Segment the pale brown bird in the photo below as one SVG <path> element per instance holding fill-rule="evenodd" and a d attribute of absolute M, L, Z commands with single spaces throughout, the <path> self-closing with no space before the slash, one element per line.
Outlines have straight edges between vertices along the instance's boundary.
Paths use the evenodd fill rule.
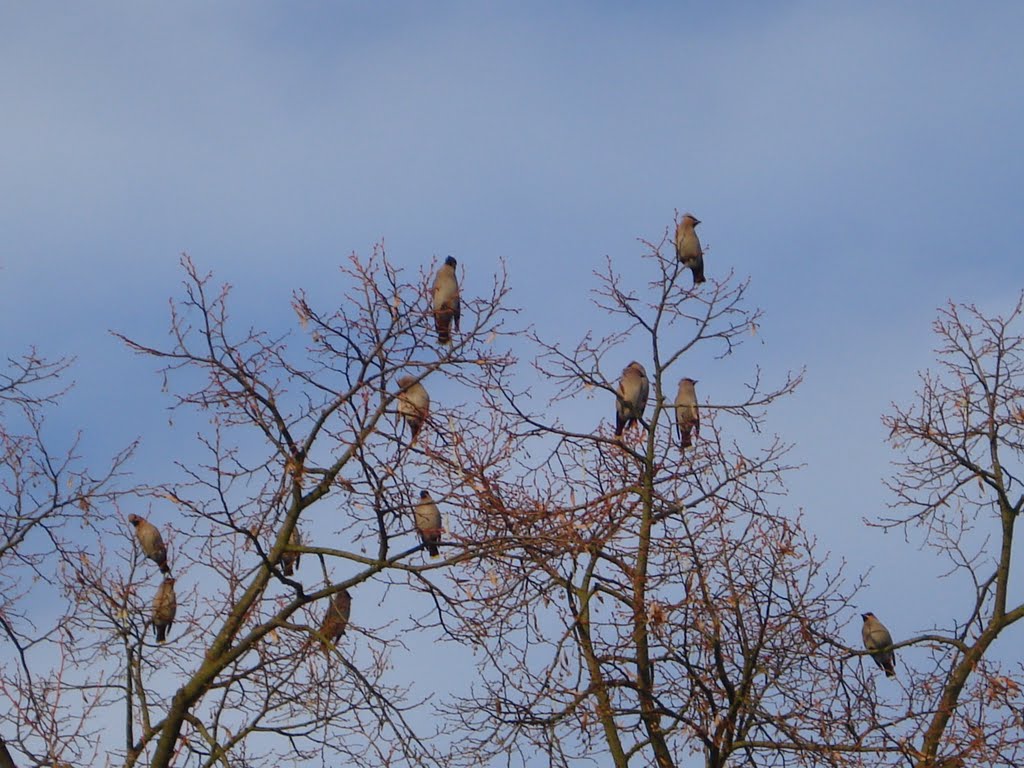
<path fill-rule="evenodd" d="M 442 524 L 440 511 L 427 490 L 422 490 L 420 494 L 420 500 L 415 507 L 415 524 L 421 540 L 431 557 L 439 557 L 439 551 L 437 544 L 441 542 L 442 532 Z"/>
<path fill-rule="evenodd" d="M 438 271 L 433 284 L 432 301 L 432 306 L 439 343 L 448 345 L 451 341 L 451 329 L 453 324 L 456 331 L 459 330 L 461 312 L 459 287 L 456 272 L 457 260 L 449 255 Z"/>
<path fill-rule="evenodd" d="M 618 389 L 616 405 L 616 423 L 615 434 L 619 438 L 627 427 L 641 419 L 648 400 L 649 388 L 649 382 L 644 367 L 636 361 L 631 361 L 624 370 L 618 384 Z"/>
<path fill-rule="evenodd" d="M 351 596 L 347 589 L 343 589 L 334 595 L 320 628 L 320 633 L 325 639 L 321 641 L 321 647 L 325 653 L 329 653 L 331 647 L 327 641 L 336 645 L 346 629 L 349 621 L 351 609 Z"/>
<path fill-rule="evenodd" d="M 884 625 L 870 612 L 861 614 L 863 619 L 862 637 L 865 648 L 870 652 L 873 659 L 879 668 L 883 670 L 888 677 L 895 677 L 895 653 L 891 647 L 893 643 L 890 633 Z"/>
<path fill-rule="evenodd" d="M 166 642 L 167 634 L 175 619 L 177 606 L 174 586 L 176 579 L 168 575 L 163 581 L 157 591 L 153 601 L 151 617 L 156 636 L 157 642 L 162 643 Z"/>
<path fill-rule="evenodd" d="M 397 399 L 397 409 L 399 414 L 409 426 L 411 431 L 410 446 L 414 444 L 423 425 L 427 420 L 429 415 L 430 401 L 429 395 L 425 387 L 413 376 L 405 375 L 396 380 L 400 390 Z"/>
<path fill-rule="evenodd" d="M 692 446 L 694 436 L 699 436 L 699 412 L 695 390 L 696 380 L 687 377 L 680 380 L 675 403 L 675 414 L 677 430 L 681 449 L 685 449 Z"/>
<path fill-rule="evenodd" d="M 679 261 L 692 272 L 694 285 L 705 282 L 703 256 L 699 239 L 694 228 L 701 223 L 696 217 L 688 213 L 683 216 L 676 229 L 675 238 L 676 255 Z"/>
<path fill-rule="evenodd" d="M 136 537 L 145 556 L 157 564 L 162 573 L 169 575 L 170 571 L 167 561 L 167 551 L 158 529 L 146 520 L 132 513 L 128 518 L 129 523 L 135 528 Z"/>
<path fill-rule="evenodd" d="M 299 566 L 301 556 L 301 552 L 295 551 L 290 549 L 285 551 L 281 554 L 280 561 L 282 569 L 284 575 L 290 577 Z M 297 547 L 302 546 L 302 536 L 297 525 L 292 531 L 288 543 L 289 547 Z"/>

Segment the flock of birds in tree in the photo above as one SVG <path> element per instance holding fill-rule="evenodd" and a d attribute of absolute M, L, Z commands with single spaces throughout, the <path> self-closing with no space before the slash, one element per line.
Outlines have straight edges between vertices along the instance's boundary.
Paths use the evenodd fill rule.
<path fill-rule="evenodd" d="M 158 528 L 133 513 L 129 518 L 144 555 L 156 564 L 165 577 L 153 601 L 151 619 L 158 642 L 163 643 L 175 618 L 177 605 L 174 584 L 167 561 L 167 552 Z M 452 329 L 460 331 L 461 308 L 456 258 L 448 256 L 437 272 L 432 288 L 432 311 L 438 343 L 447 346 L 452 340 Z M 617 387 L 615 433 L 618 440 L 632 424 L 641 423 L 649 394 L 649 382 L 645 368 L 638 361 L 631 361 L 623 371 Z M 414 445 L 430 413 L 430 396 L 418 377 L 407 375 L 398 378 L 397 413 L 410 430 L 410 448 Z M 694 438 L 699 437 L 700 422 L 695 379 L 685 376 L 679 382 L 674 407 L 676 432 L 681 450 L 692 447 Z M 687 212 L 677 225 L 674 241 L 677 260 L 691 271 L 694 287 L 705 282 L 703 252 L 695 228 L 701 221 Z M 895 677 L 895 655 L 890 631 L 871 613 L 863 613 L 862 637 L 865 648 L 888 677 Z M 422 544 L 432 558 L 439 557 L 443 529 L 439 508 L 427 490 L 421 490 L 414 514 L 415 526 Z M 336 644 L 347 627 L 351 609 L 351 596 L 346 588 L 334 595 L 320 628 L 323 649 L 329 651 L 326 639 Z M 301 537 L 296 527 L 289 538 L 289 549 L 282 553 L 280 561 L 284 575 L 292 576 L 299 563 L 301 553 L 291 547 L 302 547 Z"/>

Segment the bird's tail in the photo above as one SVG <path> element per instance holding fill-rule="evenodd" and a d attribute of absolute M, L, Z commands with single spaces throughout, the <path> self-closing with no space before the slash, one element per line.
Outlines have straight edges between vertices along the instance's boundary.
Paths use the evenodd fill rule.
<path fill-rule="evenodd" d="M 700 284 L 705 282 L 704 268 L 702 264 L 690 267 L 693 275 L 693 281 L 695 285 Z"/>
<path fill-rule="evenodd" d="M 156 639 L 158 643 L 165 643 L 166 641 L 167 627 L 163 625 L 159 625 L 155 627 L 156 631 Z"/>
<path fill-rule="evenodd" d="M 440 557 L 438 545 L 441 539 L 442 531 L 439 527 L 438 529 L 422 529 L 420 532 L 420 537 L 424 547 L 432 558 Z"/>
<path fill-rule="evenodd" d="M 452 312 L 446 309 L 436 312 L 435 317 L 435 325 L 439 343 L 443 345 L 451 344 L 450 330 L 452 319 Z"/>

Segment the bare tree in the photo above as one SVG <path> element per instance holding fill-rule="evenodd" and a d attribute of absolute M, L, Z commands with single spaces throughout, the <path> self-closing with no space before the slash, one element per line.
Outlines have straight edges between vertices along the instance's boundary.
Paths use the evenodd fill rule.
<path fill-rule="evenodd" d="M 151 517 L 161 521 L 171 544 L 170 567 L 177 579 L 178 611 L 170 642 L 159 646 L 147 639 L 149 606 L 161 578 L 126 542 L 103 554 L 103 568 L 79 569 L 70 577 L 82 586 L 88 606 L 79 626 L 97 639 L 79 647 L 79 663 L 121 670 L 117 690 L 124 712 L 124 764 L 276 765 L 285 760 L 308 759 L 368 765 L 437 765 L 434 729 L 413 726 L 407 712 L 423 703 L 405 682 L 386 679 L 393 651 L 403 647 L 404 624 L 372 618 L 382 587 L 398 584 L 416 589 L 481 544 L 451 531 L 442 560 L 425 564 L 414 526 L 414 492 L 430 481 L 415 466 L 453 465 L 445 450 L 478 426 L 460 417 L 457 429 L 449 426 L 451 405 L 437 398 L 419 441 L 410 447 L 398 410 L 399 380 L 403 375 L 472 395 L 511 362 L 507 352 L 498 351 L 508 313 L 499 306 L 507 289 L 501 275 L 482 293 L 483 278 L 471 282 L 476 295 L 462 297 L 462 321 L 449 347 L 435 344 L 429 291 L 430 265 L 408 279 L 377 249 L 367 261 L 353 256 L 341 270 L 345 292 L 337 308 L 317 309 L 304 293 L 295 294 L 294 307 L 304 344 L 289 335 L 273 336 L 263 330 L 234 331 L 228 309 L 229 292 L 185 259 L 185 298 L 172 304 L 171 344 L 165 349 L 117 334 L 132 350 L 159 361 L 179 419 L 199 417 L 200 456 L 177 465 L 181 480 L 161 483 L 151 494 Z M 334 596 L 346 588 L 352 596 L 351 622 L 336 644 L 320 630 Z M 434 485 L 435 496 L 450 508 L 459 504 L 450 490 Z M 302 553 L 302 568 L 290 576 L 285 573 L 294 553 Z M 292 535 L 305 525 L 301 545 Z"/>
<path fill-rule="evenodd" d="M 71 650 L 76 640 L 69 628 L 82 608 L 75 590 L 62 590 L 61 574 L 71 567 L 88 568 L 94 556 L 90 543 L 95 529 L 109 516 L 110 506 L 127 490 L 117 487 L 135 445 L 114 456 L 99 473 L 89 470 L 79 458 L 81 434 L 67 437 L 47 435 L 47 416 L 64 401 L 69 384 L 66 379 L 71 359 L 47 359 L 33 349 L 20 357 L 8 359 L 0 377 L 0 647 L 0 686 L 7 705 L 0 708 L 0 765 L 12 766 L 23 761 L 35 766 L 94 761 L 99 743 L 90 715 L 103 699 L 102 681 L 90 671 L 75 667 Z"/>
<path fill-rule="evenodd" d="M 1024 762 L 1024 666 L 1000 661 L 993 654 L 997 640 L 1024 616 L 1024 603 L 1014 589 L 1012 559 L 1015 528 L 1024 505 L 1020 475 L 1024 447 L 1024 293 L 1006 316 L 987 314 L 975 306 L 949 303 L 935 321 L 937 368 L 921 374 L 919 389 L 909 406 L 896 406 L 884 422 L 891 428 L 891 441 L 901 455 L 896 475 L 888 484 L 896 496 L 895 514 L 875 524 L 921 536 L 925 545 L 947 561 L 945 593 L 965 589 L 970 598 L 956 612 L 948 599 L 936 605 L 936 614 L 946 617 L 920 635 L 896 641 L 896 646 L 921 646 L 928 651 L 927 664 L 910 666 L 902 701 L 878 706 L 879 717 L 901 725 L 891 729 L 911 764 L 924 768 L 959 765 L 1016 766 Z M 1005 648 L 1011 659 L 1020 659 L 1019 648 Z"/>
<path fill-rule="evenodd" d="M 375 766 L 527 764 L 541 756 L 550 765 L 764 766 L 1011 765 L 1019 763 L 1020 669 L 1004 668 L 988 654 L 993 642 L 1024 610 L 1010 604 L 1012 532 L 1022 501 L 1015 476 L 1021 444 L 1020 338 L 1009 331 L 1022 305 L 1004 322 L 952 304 L 939 320 L 941 372 L 924 376 L 919 401 L 889 421 L 906 458 L 893 484 L 906 514 L 878 524 L 920 529 L 976 591 L 975 605 L 958 622 L 895 643 L 925 649 L 931 660 L 900 675 L 903 700 L 876 695 L 876 671 L 858 636 L 853 600 L 861 583 L 845 579 L 842 562 L 821 553 L 805 520 L 787 499 L 788 445 L 770 431 L 771 406 L 797 388 L 799 373 L 769 385 L 744 345 L 759 338 L 760 311 L 748 308 L 749 284 L 707 262 L 707 281 L 694 285 L 666 233 L 621 275 L 610 260 L 595 276 L 594 312 L 608 315 L 615 329 L 568 344 L 516 326 L 503 267 L 492 278 L 470 260 L 457 262 L 459 322 L 439 344 L 432 290 L 438 259 L 414 271 L 396 268 L 381 248 L 343 264 L 335 302 L 294 294 L 295 327 L 275 333 L 233 320 L 230 291 L 183 257 L 184 295 L 171 303 L 170 341 L 165 346 L 117 334 L 129 349 L 158 364 L 178 427 L 197 435 L 196 449 L 151 484 L 122 493 L 115 488 L 129 449 L 96 478 L 78 469 L 74 449 L 58 460 L 44 448 L 41 414 L 58 400 L 65 361 L 16 360 L 0 393 L 5 456 L 2 629 L 18 653 L 1 668 L 12 713 L 0 716 L 0 765 L 84 763 L 116 765 L 269 766 L 296 761 Z M 433 691 L 432 684 L 400 675 L 419 647 L 445 641 L 476 669 L 464 690 Z M 177 606 L 165 643 L 153 636 L 154 601 L 166 576 L 137 542 L 130 520 L 146 519 L 161 534 Z M 698 379 L 699 430 L 684 451 L 675 427 L 675 393 L 682 378 Z M 621 436 L 614 428 L 620 371 L 633 360 L 641 365 L 650 390 L 645 410 L 636 384 Z M 63 609 L 43 623 L 24 606 L 37 581 L 64 598 Z M 999 552 L 978 535 L 984 518 L 999 522 Z M 418 388 L 415 441 L 402 398 Z"/>
<path fill-rule="evenodd" d="M 676 767 L 698 752 L 706 765 L 849 764 L 885 748 L 862 747 L 862 733 L 873 726 L 854 726 L 838 690 L 845 690 L 844 662 L 857 654 L 836 639 L 850 618 L 852 588 L 843 584 L 840 566 L 825 568 L 800 517 L 785 509 L 786 444 L 762 432 L 768 406 L 797 387 L 799 374 L 766 388 L 756 367 L 748 384 L 702 389 L 700 440 L 683 452 L 676 436 L 672 400 L 680 377 L 703 378 L 697 366 L 717 366 L 757 333 L 761 313 L 744 308 L 749 285 L 728 275 L 693 288 L 666 239 L 646 246 L 647 283 L 634 262 L 627 281 L 609 265 L 599 276 L 594 305 L 619 321 L 619 331 L 599 339 L 588 335 L 571 349 L 533 337 L 540 353 L 533 367 L 555 394 L 539 414 L 529 405 L 538 400 L 507 391 L 492 405 L 527 438 L 508 466 L 492 473 L 472 462 L 481 526 L 506 540 L 506 547 L 475 561 L 463 594 L 445 599 L 466 641 L 481 647 L 478 690 L 449 711 L 453 722 L 476 735 L 464 741 L 466 765 L 486 755 L 543 752 L 551 765 L 577 765 L 581 760 Z M 641 362 L 649 374 L 651 403 L 640 422 L 618 439 L 610 430 L 619 369 L 632 359 Z M 582 428 L 551 416 L 589 394 L 599 410 Z"/>

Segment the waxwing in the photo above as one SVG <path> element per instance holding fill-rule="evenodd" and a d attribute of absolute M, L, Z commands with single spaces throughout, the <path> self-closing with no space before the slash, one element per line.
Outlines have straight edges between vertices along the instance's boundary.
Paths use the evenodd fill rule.
<path fill-rule="evenodd" d="M 677 430 L 681 449 L 685 449 L 693 445 L 693 436 L 699 436 L 699 413 L 695 388 L 696 380 L 687 377 L 680 380 L 675 403 L 675 414 Z"/>
<path fill-rule="evenodd" d="M 705 282 L 703 256 L 699 239 L 694 229 L 701 222 L 691 214 L 687 213 L 683 216 L 676 229 L 675 238 L 676 255 L 680 262 L 692 272 L 694 285 Z"/>
<path fill-rule="evenodd" d="M 883 670 L 888 677 L 895 677 L 895 653 L 891 647 L 893 643 L 889 630 L 870 612 L 861 614 L 863 619 L 862 636 L 865 648 L 869 651 L 878 667 Z"/>
<path fill-rule="evenodd" d="M 397 405 L 398 413 L 410 427 L 411 435 L 410 445 L 414 444 L 423 425 L 427 420 L 429 415 L 430 401 L 429 395 L 425 387 L 412 376 L 407 375 L 399 378 L 397 382 L 400 390 L 397 397 Z"/>
<path fill-rule="evenodd" d="M 649 389 L 649 384 L 645 369 L 640 363 L 633 361 L 624 369 L 618 385 L 618 392 L 616 404 L 616 426 L 615 431 L 616 437 L 621 437 L 624 430 L 631 424 L 641 420 L 648 399 Z"/>
<path fill-rule="evenodd" d="M 175 578 L 167 575 L 156 592 L 152 606 L 152 623 L 155 631 L 157 643 L 166 643 L 167 633 L 175 618 L 177 606 L 176 597 L 174 586 Z"/>
<path fill-rule="evenodd" d="M 417 530 L 423 543 L 431 557 L 439 557 L 439 550 L 437 544 L 441 542 L 442 532 L 442 524 L 440 511 L 427 490 L 422 490 L 420 494 L 420 500 L 415 507 L 415 521 Z"/>
<path fill-rule="evenodd" d="M 134 527 L 137 539 L 145 556 L 157 564 L 162 573 L 169 575 L 170 571 L 167 561 L 167 551 L 158 529 L 146 520 L 132 513 L 128 518 L 129 523 Z"/>
<path fill-rule="evenodd" d="M 301 552 L 288 549 L 281 554 L 280 561 L 282 571 L 285 576 L 291 577 L 300 564 Z M 288 543 L 289 548 L 302 546 L 302 536 L 297 525 L 292 531 Z"/>
<path fill-rule="evenodd" d="M 461 312 L 459 286 L 456 272 L 457 260 L 449 255 L 438 271 L 434 281 L 432 293 L 432 307 L 439 344 L 449 344 L 451 340 L 451 329 L 453 324 L 456 331 L 459 330 Z"/>
<path fill-rule="evenodd" d="M 343 589 L 335 594 L 330 604 L 326 615 L 320 627 L 320 634 L 326 639 L 320 642 L 325 653 L 331 651 L 327 641 L 336 644 L 346 629 L 349 621 L 351 609 L 351 596 L 347 589 Z"/>

